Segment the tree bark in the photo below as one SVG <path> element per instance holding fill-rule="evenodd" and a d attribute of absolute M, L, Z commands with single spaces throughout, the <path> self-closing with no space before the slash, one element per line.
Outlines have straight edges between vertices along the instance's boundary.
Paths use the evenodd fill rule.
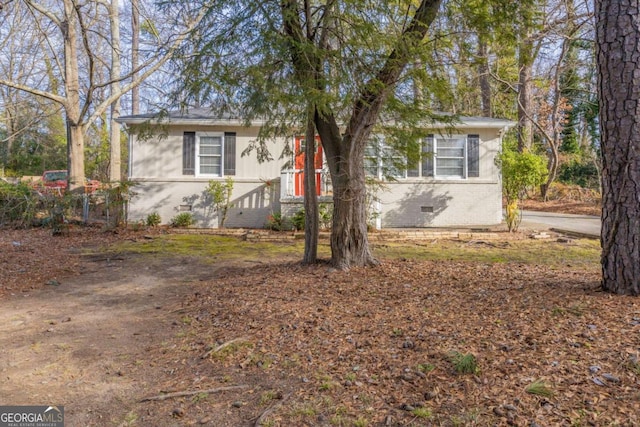
<path fill-rule="evenodd" d="M 486 43 L 481 36 L 478 42 L 478 71 L 481 94 L 483 117 L 492 117 L 491 93 L 490 76 L 488 62 L 488 55 Z"/>
<path fill-rule="evenodd" d="M 85 177 L 84 164 L 84 136 L 82 124 L 82 114 L 80 108 L 80 88 L 77 44 L 78 46 L 78 39 L 77 24 L 73 2 L 69 0 L 64 0 L 64 15 L 65 19 L 62 23 L 62 31 L 64 38 L 65 81 L 66 97 L 64 105 L 67 116 L 68 129 L 69 161 L 69 190 L 75 192 L 83 190 Z"/>
<path fill-rule="evenodd" d="M 324 147 L 332 179 L 334 208 L 331 239 L 332 263 L 336 268 L 345 269 L 355 266 L 377 265 L 378 261 L 373 257 L 368 243 L 366 213 L 366 191 L 364 165 L 364 153 L 366 145 L 383 106 L 409 61 L 415 60 L 413 52 L 418 49 L 437 13 L 442 0 L 422 0 L 410 22 L 399 37 L 394 48 L 388 55 L 384 64 L 364 85 L 360 93 L 354 95 L 353 109 L 343 134 L 340 130 L 336 117 L 329 105 L 322 105 L 322 113 L 316 105 L 314 116 L 315 125 Z M 285 33 L 290 39 L 289 48 L 292 62 L 299 85 L 306 90 L 323 92 L 327 89 L 320 83 L 321 79 L 313 77 L 323 74 L 322 65 L 327 61 L 319 56 L 326 47 L 321 40 L 318 46 L 314 46 L 314 40 L 305 35 L 300 18 L 298 5 L 295 0 L 282 0 L 281 9 Z"/>
<path fill-rule="evenodd" d="M 110 86 L 112 95 L 120 93 L 120 85 L 119 80 L 121 72 L 120 53 L 120 35 L 119 0 L 111 0 L 111 4 L 109 12 L 110 17 L 111 39 L 111 68 L 110 72 L 111 78 L 111 82 Z M 113 183 L 121 181 L 121 171 L 122 163 L 121 154 L 120 125 L 116 120 L 120 115 L 121 98 L 118 96 L 111 105 L 110 124 L 110 157 L 109 180 Z"/>
<path fill-rule="evenodd" d="M 138 73 L 135 71 L 139 65 L 139 48 L 140 30 L 139 15 L 140 17 L 139 8 L 139 0 L 131 0 L 132 13 L 131 17 L 132 45 L 131 57 L 132 75 L 132 80 L 136 80 Z M 131 114 L 135 115 L 140 113 L 140 86 L 134 86 L 131 93 L 132 99 Z"/>
<path fill-rule="evenodd" d="M 318 203 L 315 174 L 315 127 L 313 119 L 313 106 L 310 106 L 307 115 L 307 123 L 305 135 L 306 142 L 305 147 L 304 180 L 304 198 L 305 220 L 305 246 L 303 260 L 303 264 L 312 264 L 317 262 L 317 254 L 319 223 Z"/>
<path fill-rule="evenodd" d="M 519 60 L 519 74 L 518 97 L 518 149 L 521 153 L 526 149 L 531 149 L 533 138 L 533 125 L 530 117 L 531 99 L 532 52 L 532 47 L 529 40 L 522 40 L 520 43 Z"/>
<path fill-rule="evenodd" d="M 334 203 L 331 242 L 332 257 L 331 261 L 333 266 L 339 269 L 347 269 L 353 266 L 363 266 L 380 264 L 371 253 L 368 239 L 366 211 L 366 190 L 363 163 L 363 155 L 358 155 L 335 162 L 343 164 L 338 175 L 332 175 L 333 188 L 334 194 L 333 199 Z"/>
<path fill-rule="evenodd" d="M 640 6 L 638 1 L 596 0 L 596 46 L 599 93 L 601 140 L 602 148 L 602 179 L 603 199 L 601 240 L 602 250 L 602 285 L 604 290 L 619 294 L 640 295 Z"/>

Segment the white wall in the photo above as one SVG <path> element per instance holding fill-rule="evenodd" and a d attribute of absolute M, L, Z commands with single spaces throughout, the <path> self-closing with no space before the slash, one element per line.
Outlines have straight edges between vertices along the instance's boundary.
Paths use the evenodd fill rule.
<path fill-rule="evenodd" d="M 196 220 L 195 227 L 216 228 L 220 225 L 218 215 L 212 211 L 210 202 L 205 191 L 209 180 L 139 180 L 134 189 L 136 194 L 129 203 L 129 222 L 144 221 L 149 214 L 156 213 L 160 215 L 163 224 L 168 224 L 172 218 L 183 211 L 191 212 Z M 228 212 L 225 227 L 239 227 L 262 228 L 265 224 L 269 215 L 280 210 L 279 195 L 279 181 L 275 180 L 270 185 L 266 185 L 263 181 L 242 179 L 234 181 L 234 187 L 231 199 L 232 207 Z"/>
<path fill-rule="evenodd" d="M 218 217 L 212 211 L 206 199 L 205 189 L 210 179 L 182 175 L 182 140 L 184 131 L 199 131 L 236 132 L 236 172 L 232 199 L 233 207 L 229 212 L 225 226 L 258 228 L 264 226 L 269 215 L 280 211 L 280 172 L 285 160 L 278 159 L 285 141 L 273 145 L 272 156 L 277 160 L 258 164 L 255 152 L 242 158 L 241 154 L 257 134 L 258 128 L 214 126 L 174 126 L 165 138 L 158 140 L 138 141 L 132 135 L 131 168 L 130 179 L 138 183 L 133 189 L 138 194 L 131 200 L 129 208 L 129 222 L 144 220 L 150 213 L 158 213 L 166 225 L 178 212 L 191 210 L 199 227 L 218 227 Z M 480 134 L 480 177 L 463 180 L 406 179 L 386 183 L 387 190 L 379 192 L 382 227 L 435 227 L 480 226 L 499 224 L 502 219 L 502 201 L 500 176 L 495 160 L 500 148 L 500 140 L 495 129 L 463 129 L 457 133 Z"/>
<path fill-rule="evenodd" d="M 182 211 L 190 211 L 196 220 L 196 226 L 201 227 L 214 228 L 218 227 L 218 217 L 211 209 L 205 190 L 211 179 L 222 181 L 226 178 L 196 177 L 182 174 L 182 145 L 184 132 L 212 131 L 217 132 L 236 132 L 236 175 L 232 177 L 234 182 L 232 197 L 233 207 L 229 210 L 225 227 L 247 227 L 258 228 L 263 227 L 269 215 L 280 210 L 279 196 L 280 192 L 279 186 L 280 172 L 284 160 L 277 160 L 284 144 L 282 140 L 279 145 L 273 144 L 272 157 L 276 160 L 258 164 L 255 152 L 242 157 L 242 153 L 257 134 L 257 128 L 233 127 L 174 126 L 165 137 L 139 141 L 132 132 L 130 159 L 130 179 L 138 184 L 132 189 L 136 194 L 129 203 L 129 222 L 144 221 L 149 214 L 156 213 L 160 214 L 163 225 L 169 223 L 172 218 Z"/>
<path fill-rule="evenodd" d="M 243 152 L 256 137 L 259 130 L 255 127 L 191 126 L 171 126 L 166 137 L 149 139 L 141 141 L 132 134 L 130 166 L 130 178 L 134 180 L 141 178 L 168 178 L 180 180 L 186 178 L 182 173 L 182 148 L 184 132 L 236 132 L 236 174 L 233 178 L 271 179 L 278 178 L 284 161 L 279 159 L 284 144 L 284 140 L 273 143 L 271 153 L 274 160 L 258 164 L 255 151 L 243 157 Z M 201 179 L 208 181 L 209 177 Z"/>
<path fill-rule="evenodd" d="M 496 225 L 502 221 L 501 188 L 499 183 L 493 182 L 472 181 L 436 181 L 428 182 L 420 181 L 387 183 L 387 190 L 379 193 L 381 213 L 381 228 L 426 227 L 481 226 Z"/>

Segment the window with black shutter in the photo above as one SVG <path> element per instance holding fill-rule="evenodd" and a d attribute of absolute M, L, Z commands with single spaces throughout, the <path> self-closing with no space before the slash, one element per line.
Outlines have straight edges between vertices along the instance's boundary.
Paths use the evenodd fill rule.
<path fill-rule="evenodd" d="M 479 135 L 468 135 L 467 140 L 467 177 L 479 177 L 479 167 L 480 157 L 479 152 L 480 140 Z"/>
<path fill-rule="evenodd" d="M 195 175 L 195 166 L 196 140 L 196 136 L 195 132 L 184 132 L 183 137 L 183 175 Z"/>
<path fill-rule="evenodd" d="M 224 175 L 227 176 L 236 174 L 236 133 L 229 132 L 224 134 Z"/>

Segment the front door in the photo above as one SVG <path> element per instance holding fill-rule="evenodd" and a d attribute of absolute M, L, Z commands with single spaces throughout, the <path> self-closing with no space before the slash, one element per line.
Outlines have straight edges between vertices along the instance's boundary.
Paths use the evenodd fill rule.
<path fill-rule="evenodd" d="M 295 139 L 295 174 L 294 178 L 295 184 L 295 196 L 304 196 L 304 170 L 306 142 L 304 136 L 297 136 Z M 323 163 L 322 148 L 319 136 L 315 136 L 315 147 L 314 166 L 316 170 L 322 169 Z M 321 194 L 321 173 L 315 173 L 316 177 L 316 188 L 317 196 Z"/>

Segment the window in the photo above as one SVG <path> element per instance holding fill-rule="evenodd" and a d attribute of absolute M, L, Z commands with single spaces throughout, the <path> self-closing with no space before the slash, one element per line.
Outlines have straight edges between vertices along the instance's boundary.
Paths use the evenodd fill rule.
<path fill-rule="evenodd" d="M 464 179 L 468 178 L 479 177 L 479 148 L 480 142 L 479 135 L 458 135 L 438 136 L 428 135 L 423 142 L 422 173 L 422 177 L 432 177 L 444 179 Z"/>
<path fill-rule="evenodd" d="M 365 158 L 364 162 L 365 174 L 372 177 L 379 177 L 380 167 L 380 157 L 381 159 L 380 151 L 377 144 L 372 143 L 368 143 L 365 149 Z"/>
<path fill-rule="evenodd" d="M 222 176 L 222 164 L 223 150 L 222 152 L 223 138 L 222 134 L 217 136 L 200 136 L 197 152 L 198 162 L 198 174 L 203 175 L 209 175 Z"/>
<path fill-rule="evenodd" d="M 465 177 L 465 138 L 446 137 L 448 138 L 437 138 L 435 141 L 434 154 L 435 152 L 434 173 L 435 177 L 454 177 L 461 178 Z"/>
<path fill-rule="evenodd" d="M 374 137 L 365 148 L 365 175 L 379 178 L 392 177 L 397 179 L 405 177 L 405 169 L 406 161 L 402 155 L 388 146 L 378 137 Z"/>
<path fill-rule="evenodd" d="M 220 133 L 204 132 L 200 133 L 192 132 L 184 132 L 183 137 L 183 175 L 208 176 L 222 176 L 235 175 L 236 136 L 236 133 Z"/>
<path fill-rule="evenodd" d="M 365 171 L 368 176 L 404 178 L 431 177 L 442 179 L 462 179 L 479 177 L 479 150 L 480 140 L 478 135 L 457 135 L 439 136 L 429 135 L 422 140 L 420 157 L 416 152 L 412 158 L 421 157 L 412 165 L 407 165 L 405 170 L 399 170 L 398 165 L 402 163 L 398 155 L 379 141 L 373 141 L 366 147 L 365 156 Z"/>

